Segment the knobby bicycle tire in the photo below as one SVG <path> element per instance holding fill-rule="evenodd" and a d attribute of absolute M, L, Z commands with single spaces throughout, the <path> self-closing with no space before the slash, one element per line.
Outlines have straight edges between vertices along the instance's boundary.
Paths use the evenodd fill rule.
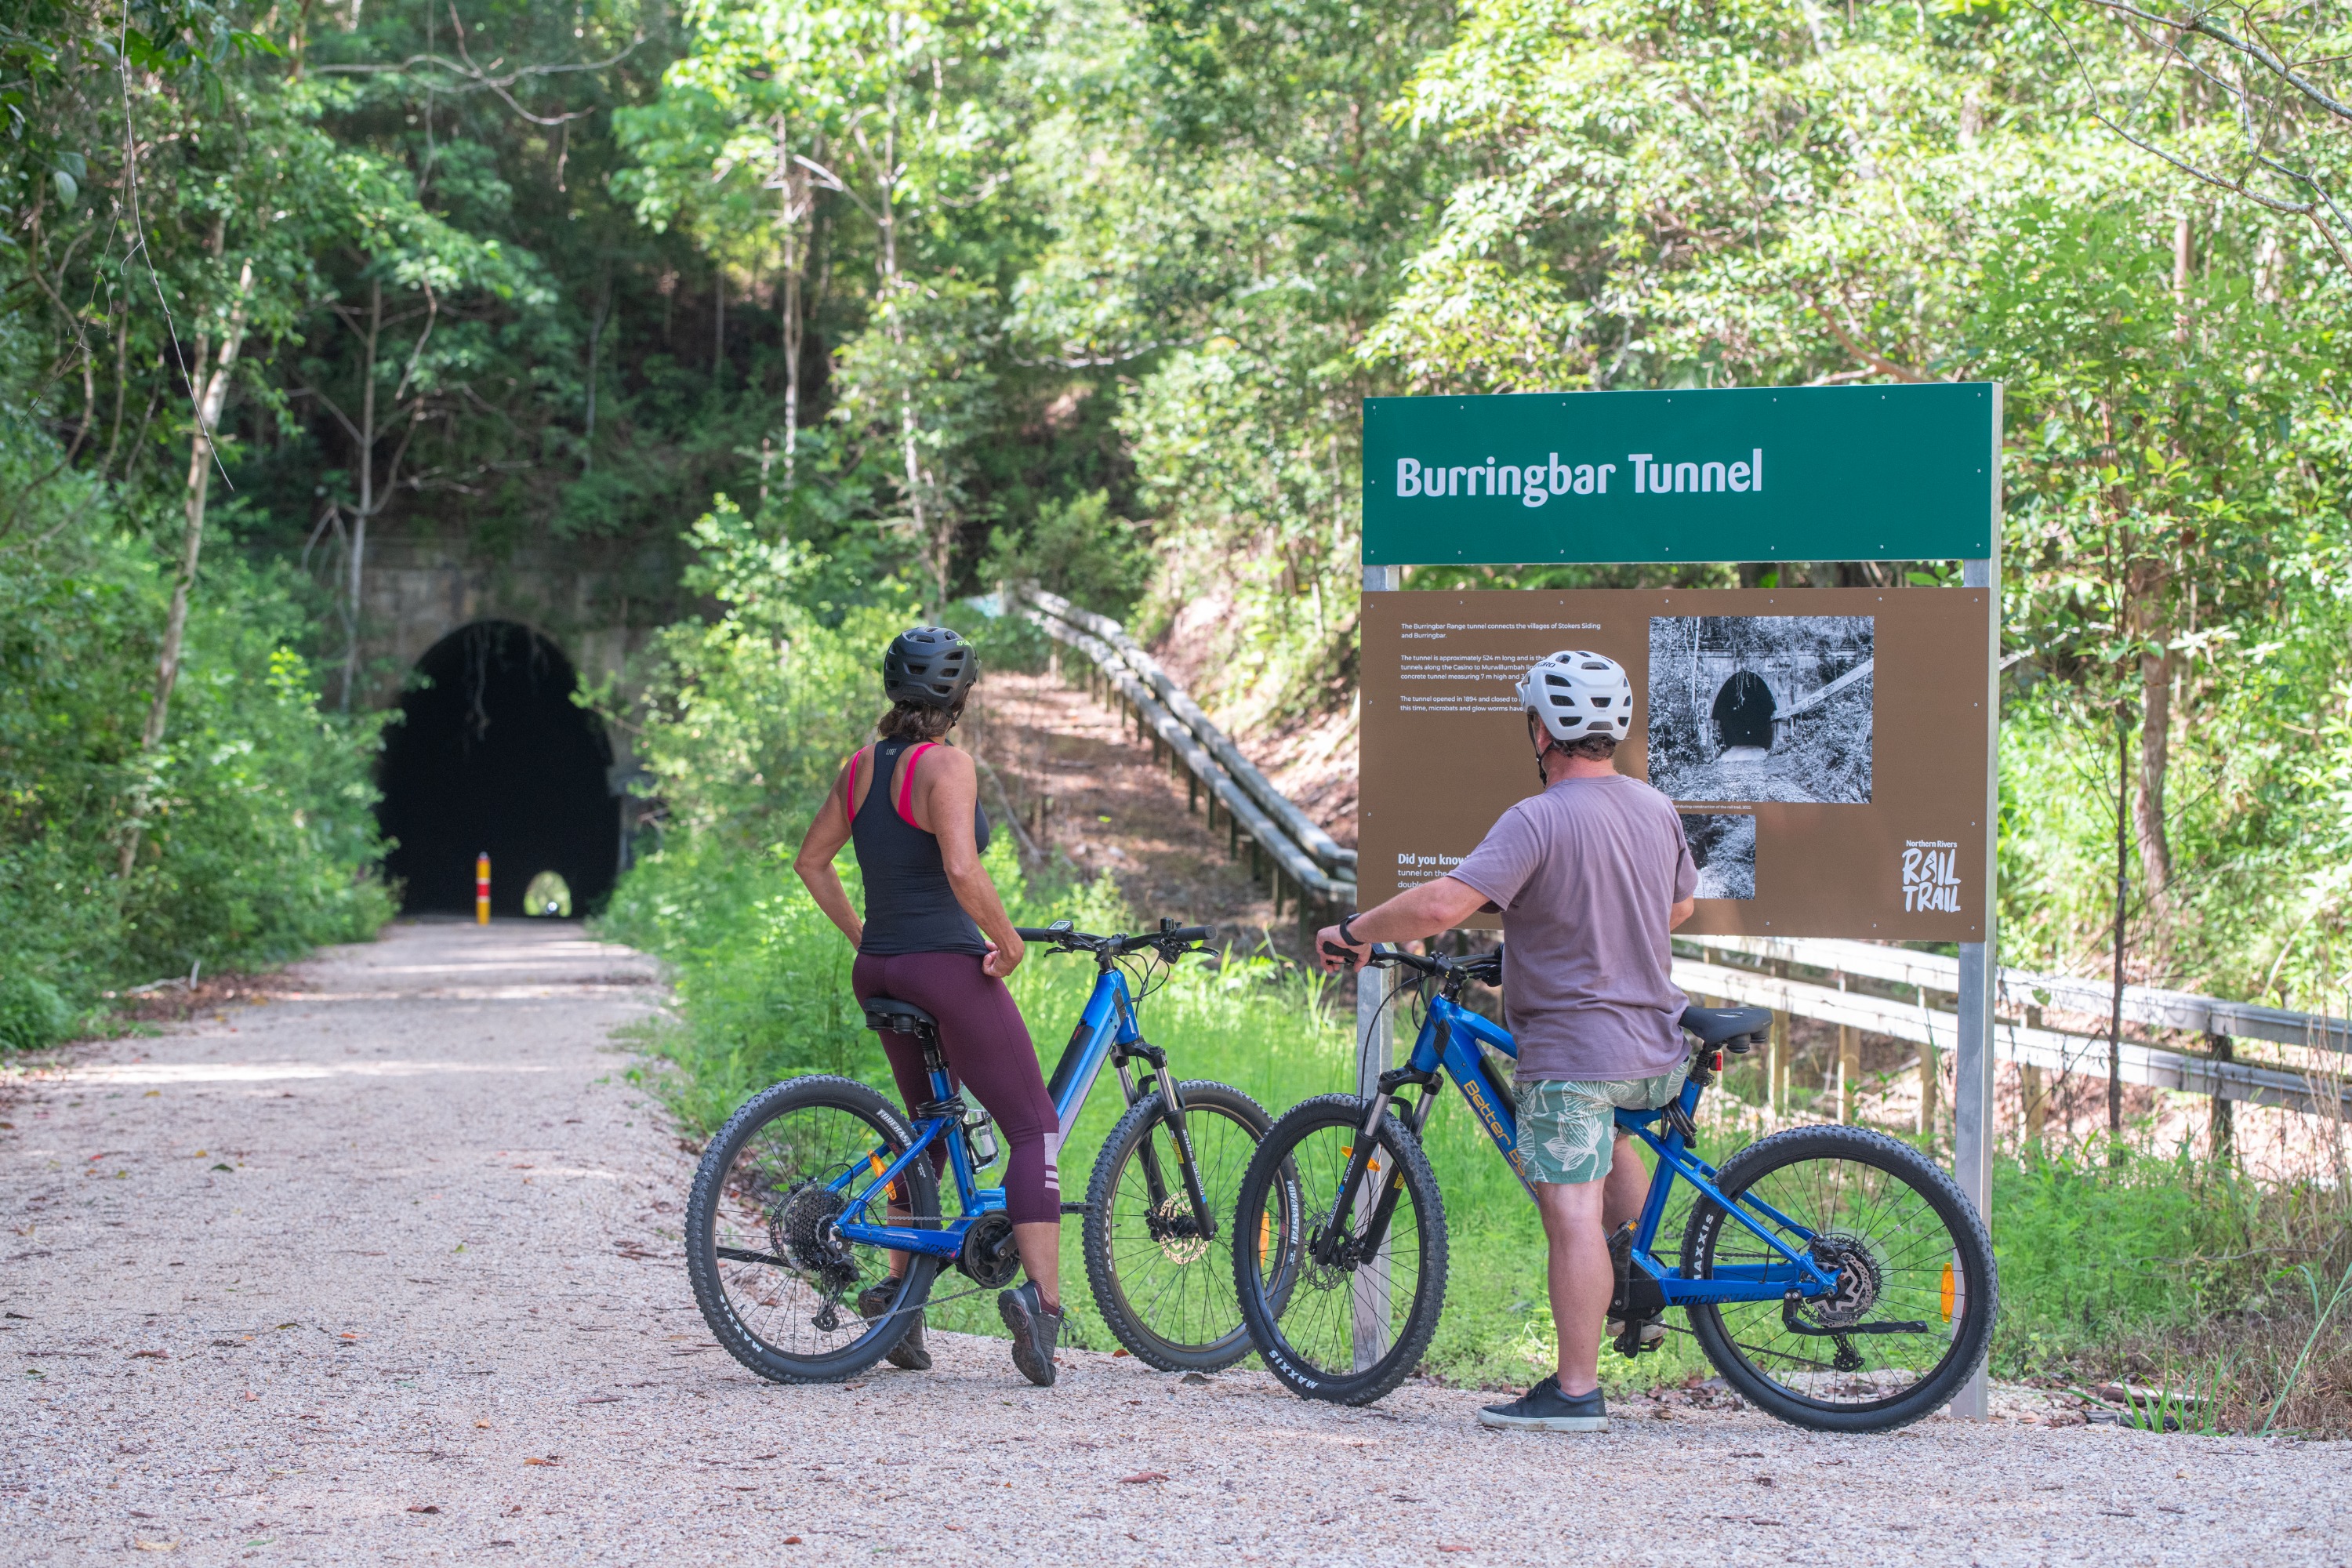
<path fill-rule="evenodd" d="M 1890 1289 L 1875 1315 L 1899 1321 L 1906 1307 L 1930 1314 L 1919 1320 L 1935 1335 L 1937 1318 L 1957 1312 L 1946 1350 L 1923 1377 L 1879 1398 L 1864 1367 L 1841 1369 L 1824 1359 L 1840 1342 L 1812 1327 L 1804 1339 L 1780 1349 L 1741 1341 L 1743 1331 L 1727 1322 L 1720 1306 L 1691 1306 L 1687 1315 L 1704 1353 L 1737 1393 L 1781 1420 L 1817 1430 L 1852 1432 L 1887 1431 L 1920 1419 L 1948 1404 L 1985 1359 L 1998 1307 L 1999 1284 L 1990 1242 L 1981 1218 L 1950 1177 L 1912 1147 L 1878 1131 L 1850 1126 L 1817 1126 L 1784 1131 L 1743 1150 L 1719 1171 L 1716 1184 L 1734 1200 L 1769 1176 L 1808 1165 L 1823 1166 L 1815 1183 L 1825 1191 L 1855 1184 L 1836 1179 L 1832 1166 L 1845 1164 L 1880 1173 L 1906 1190 L 1943 1227 L 1941 1239 L 1915 1229 L 1901 1244 L 1829 1227 L 1846 1239 L 1864 1243 L 1874 1292 L 1895 1261 L 1940 1276 L 1934 1292 L 1922 1287 L 1899 1304 Z M 1691 1279 L 1706 1278 L 1723 1237 L 1737 1237 L 1760 1255 L 1761 1245 L 1712 1200 L 1702 1200 L 1692 1211 L 1685 1234 L 1681 1271 Z M 1790 1374 L 1844 1398 L 1819 1398 L 1770 1374 L 1759 1359 L 1815 1370 Z M 1800 1212 L 1777 1192 L 1764 1199 L 1809 1229 L 1822 1230 L 1818 1215 Z M 1846 1346 L 1875 1347 L 1879 1339 L 1855 1334 Z M 1753 1310 L 1738 1314 L 1756 1321 L 1762 1314 Z"/>
<path fill-rule="evenodd" d="M 1349 1325 L 1357 1320 L 1359 1270 L 1317 1265 L 1306 1249 L 1330 1211 L 1339 1178 L 1330 1171 L 1335 1152 L 1344 1159 L 1369 1112 L 1369 1102 L 1353 1096 L 1328 1095 L 1304 1100 L 1281 1116 L 1259 1144 L 1243 1182 L 1234 1224 L 1236 1234 L 1251 1234 L 1266 1219 L 1268 1203 L 1281 1203 L 1286 1182 L 1296 1179 L 1301 1216 L 1291 1257 L 1266 1269 L 1255 1265 L 1251 1249 L 1234 1250 L 1235 1294 L 1253 1344 L 1274 1376 L 1302 1397 L 1351 1405 L 1370 1405 L 1393 1390 L 1420 1364 L 1439 1322 L 1446 1286 L 1447 1240 L 1443 1202 L 1434 1175 L 1418 1140 L 1392 1113 L 1383 1117 L 1377 1136 L 1391 1176 L 1412 1205 L 1410 1219 L 1400 1211 L 1388 1232 L 1391 1252 L 1373 1321 L 1391 1335 L 1384 1352 L 1367 1366 L 1328 1364 L 1349 1342 L 1339 1331 L 1339 1292 L 1345 1291 Z M 1410 1297 L 1400 1312 L 1396 1297 L 1399 1252 L 1410 1251 Z"/>
<path fill-rule="evenodd" d="M 1215 1372 L 1249 1354 L 1252 1342 L 1230 1292 L 1234 1271 L 1226 1258 L 1235 1234 L 1231 1190 L 1246 1165 L 1221 1183 L 1211 1164 L 1219 1158 L 1213 1129 L 1220 1121 L 1239 1126 L 1254 1145 L 1264 1138 L 1273 1121 L 1253 1098 L 1233 1087 L 1207 1080 L 1185 1080 L 1181 1087 L 1192 1142 L 1202 1163 L 1203 1187 L 1219 1233 L 1212 1242 L 1187 1237 L 1193 1216 L 1164 1115 L 1165 1097 L 1156 1091 L 1129 1107 L 1101 1148 L 1091 1177 L 1082 1233 L 1083 1251 L 1095 1305 L 1116 1338 L 1139 1360 L 1163 1372 Z M 1120 1204 L 1121 1179 L 1147 1138 L 1152 1138 L 1170 1193 L 1171 1214 L 1156 1216 Z M 1296 1226 L 1271 1218 L 1265 1229 L 1286 1249 Z M 1149 1283 L 1141 1276 L 1155 1256 L 1166 1279 Z M 1173 1320 L 1189 1306 L 1198 1308 L 1191 1332 Z M 1200 1326 L 1213 1318 L 1215 1331 L 1203 1336 Z"/>
<path fill-rule="evenodd" d="M 794 1168 L 730 1184 L 730 1175 L 760 1133 L 797 1112 L 835 1112 L 849 1119 L 846 1134 L 861 1122 L 870 1134 L 870 1145 L 897 1154 L 910 1145 L 913 1134 L 903 1116 L 877 1091 L 850 1079 L 821 1075 L 790 1079 L 761 1091 L 740 1107 L 708 1145 L 690 1188 L 685 1227 L 688 1273 L 698 1309 L 719 1342 L 741 1363 L 762 1377 L 786 1384 L 834 1382 L 856 1374 L 880 1359 L 908 1331 L 928 1294 L 939 1260 L 911 1253 L 903 1282 L 887 1311 L 845 1342 L 818 1354 L 795 1353 L 766 1338 L 736 1303 L 740 1294 L 761 1312 L 797 1315 L 801 1303 L 786 1309 L 777 1298 L 803 1293 L 820 1313 L 830 1300 L 839 1320 L 845 1291 L 826 1289 L 798 1270 L 720 1258 L 719 1227 L 755 1235 L 772 1230 L 781 1206 L 820 1171 Z M 915 1226 L 937 1226 L 938 1184 L 929 1161 L 911 1164 L 903 1178 Z M 880 1261 L 879 1249 L 856 1247 L 851 1253 L 863 1261 Z M 780 1152 L 779 1165 L 796 1157 L 788 1143 Z M 761 1240 L 754 1251 L 772 1251 L 773 1240 Z"/>

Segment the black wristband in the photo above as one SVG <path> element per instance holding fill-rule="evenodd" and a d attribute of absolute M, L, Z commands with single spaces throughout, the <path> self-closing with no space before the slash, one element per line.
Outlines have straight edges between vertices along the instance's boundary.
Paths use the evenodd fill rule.
<path fill-rule="evenodd" d="M 1352 932 L 1352 922 L 1360 911 L 1351 911 L 1341 918 L 1338 928 L 1343 942 L 1350 946 L 1364 945 Z"/>

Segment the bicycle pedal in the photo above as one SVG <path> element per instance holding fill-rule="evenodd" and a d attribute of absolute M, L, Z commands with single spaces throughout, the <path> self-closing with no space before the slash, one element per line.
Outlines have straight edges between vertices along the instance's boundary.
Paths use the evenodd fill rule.
<path fill-rule="evenodd" d="M 1065 1215 L 1087 1214 L 1092 1212 L 1092 1205 L 1083 1202 L 1063 1202 L 1060 1206 L 1060 1212 Z"/>

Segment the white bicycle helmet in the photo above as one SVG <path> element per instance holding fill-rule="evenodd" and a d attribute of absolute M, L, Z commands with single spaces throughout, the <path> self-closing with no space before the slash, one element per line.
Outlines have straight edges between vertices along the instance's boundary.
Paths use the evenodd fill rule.
<path fill-rule="evenodd" d="M 1593 651 L 1570 649 L 1552 654 L 1533 666 L 1517 687 L 1522 708 L 1538 715 L 1552 742 L 1565 745 L 1596 734 L 1622 742 L 1630 733 L 1634 701 L 1627 671 L 1614 660 Z"/>

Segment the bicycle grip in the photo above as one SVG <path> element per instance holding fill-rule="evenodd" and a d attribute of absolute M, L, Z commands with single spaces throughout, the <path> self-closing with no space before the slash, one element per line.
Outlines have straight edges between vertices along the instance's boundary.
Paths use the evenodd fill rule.
<path fill-rule="evenodd" d="M 1180 943 L 1185 943 L 1208 941 L 1213 934 L 1213 928 L 1203 926 L 1188 926 L 1169 931 L 1157 939 Z"/>
<path fill-rule="evenodd" d="M 1070 933 L 1045 928 L 1014 926 L 1014 932 L 1024 942 L 1056 942 Z"/>

